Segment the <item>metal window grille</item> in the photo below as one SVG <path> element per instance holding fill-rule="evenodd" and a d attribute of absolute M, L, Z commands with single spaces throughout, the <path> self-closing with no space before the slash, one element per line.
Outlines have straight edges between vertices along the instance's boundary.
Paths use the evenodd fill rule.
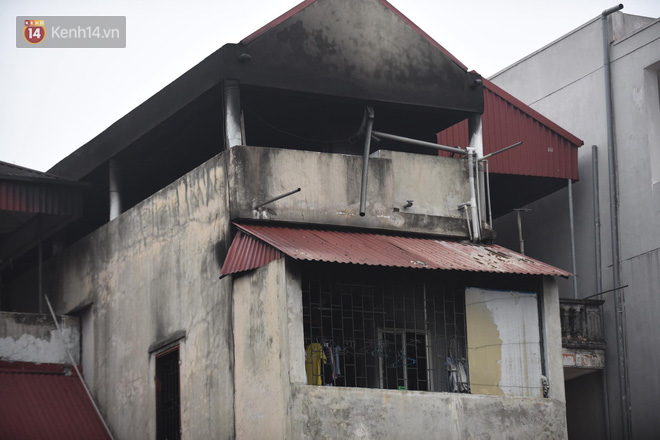
<path fill-rule="evenodd" d="M 464 287 L 447 285 L 439 275 L 422 275 L 417 271 L 376 269 L 346 270 L 327 265 L 321 269 L 312 265 L 303 269 L 302 282 L 306 369 L 308 384 L 334 386 L 431 391 L 469 392 Z"/>
<path fill-rule="evenodd" d="M 157 423 L 157 440 L 177 440 L 181 438 L 180 425 L 180 397 L 179 374 L 179 352 L 178 347 L 176 347 L 160 354 L 156 358 L 156 401 Z"/>

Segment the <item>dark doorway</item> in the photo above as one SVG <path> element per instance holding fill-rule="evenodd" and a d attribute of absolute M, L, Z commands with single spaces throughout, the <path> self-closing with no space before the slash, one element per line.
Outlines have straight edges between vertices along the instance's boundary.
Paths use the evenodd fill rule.
<path fill-rule="evenodd" d="M 181 438 L 180 419 L 180 398 L 179 375 L 179 349 L 178 346 L 161 353 L 156 357 L 156 401 L 157 423 L 157 440 L 177 440 Z"/>

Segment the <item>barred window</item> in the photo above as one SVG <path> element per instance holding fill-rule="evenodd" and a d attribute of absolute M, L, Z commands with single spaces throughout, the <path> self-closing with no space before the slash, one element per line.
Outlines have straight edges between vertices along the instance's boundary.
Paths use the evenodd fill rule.
<path fill-rule="evenodd" d="M 418 270 L 373 268 L 356 266 L 310 264 L 303 266 L 302 281 L 303 306 L 307 383 L 314 385 L 432 391 L 469 392 L 468 368 L 466 346 L 465 292 L 463 287 L 448 285 L 442 273 Z"/>

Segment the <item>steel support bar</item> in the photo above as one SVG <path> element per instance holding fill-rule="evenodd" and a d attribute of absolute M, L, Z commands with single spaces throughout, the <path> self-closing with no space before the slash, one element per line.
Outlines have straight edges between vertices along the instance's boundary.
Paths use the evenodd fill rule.
<path fill-rule="evenodd" d="M 576 300 L 578 297 L 578 292 L 577 275 L 576 262 L 575 239 L 574 222 L 573 199 L 572 183 L 572 179 L 568 178 L 569 217 L 570 237 L 571 247 L 571 251 L 573 280 L 573 295 Z"/>
<path fill-rule="evenodd" d="M 365 134 L 365 139 L 363 155 L 363 167 L 361 187 L 359 213 L 360 216 L 365 216 L 366 212 L 366 199 L 367 193 L 368 169 L 372 131 L 374 119 L 374 111 L 372 107 L 367 107 L 367 118 Z M 372 133 L 378 135 L 376 131 Z"/>
<path fill-rule="evenodd" d="M 373 135 L 383 139 L 386 139 L 423 147 L 431 148 L 442 151 L 465 155 L 468 154 L 466 150 L 460 148 L 441 145 L 430 142 L 413 139 L 396 135 L 389 134 L 377 131 L 372 131 Z"/>
<path fill-rule="evenodd" d="M 524 142 L 520 141 L 513 144 L 494 152 L 489 154 L 485 155 L 480 159 L 481 161 L 489 159 L 491 157 L 509 150 L 523 144 L 523 143 Z"/>
<path fill-rule="evenodd" d="M 301 187 L 296 189 L 288 192 L 275 197 L 268 200 L 254 207 L 254 209 L 258 209 L 261 208 L 266 205 L 296 193 L 301 191 Z"/>

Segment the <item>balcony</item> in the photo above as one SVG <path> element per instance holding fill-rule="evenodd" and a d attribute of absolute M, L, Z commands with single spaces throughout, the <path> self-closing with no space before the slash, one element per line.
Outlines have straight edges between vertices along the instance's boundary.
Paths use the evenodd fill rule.
<path fill-rule="evenodd" d="M 601 300 L 590 300 L 560 299 L 560 315 L 562 331 L 562 339 L 564 374 L 566 380 L 597 371 L 604 368 L 606 346 L 602 332 L 602 318 L 600 306 L 605 302 Z"/>
<path fill-rule="evenodd" d="M 361 156 L 261 147 L 239 146 L 229 150 L 229 178 L 231 219 L 274 220 L 285 222 L 357 227 L 401 232 L 430 233 L 463 239 L 469 236 L 464 212 L 459 207 L 470 198 L 468 173 L 465 161 L 443 157 L 381 150 L 373 154 L 369 162 L 366 216 L 359 216 L 360 191 L 363 161 Z M 300 187 L 302 191 L 255 209 L 263 202 Z"/>

